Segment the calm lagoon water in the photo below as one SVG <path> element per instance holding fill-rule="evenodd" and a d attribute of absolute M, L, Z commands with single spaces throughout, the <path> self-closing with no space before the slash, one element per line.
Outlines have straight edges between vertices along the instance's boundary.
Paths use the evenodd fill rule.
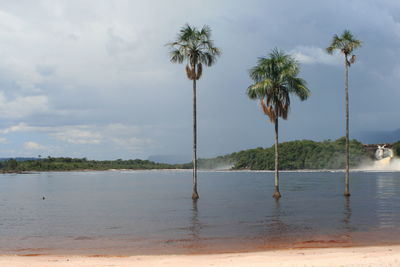
<path fill-rule="evenodd" d="M 15 174 L 0 174 L 0 254 L 122 254 L 145 254 L 206 253 L 236 251 L 251 251 L 275 248 L 396 244 L 400 244 L 400 172 L 351 172 L 351 198 L 347 201 L 343 196 L 343 172 L 281 172 L 281 199 L 278 203 L 271 197 L 273 189 L 273 172 L 199 172 L 199 200 L 196 204 L 191 201 L 191 171 L 108 171 L 103 172 L 82 172 Z"/>

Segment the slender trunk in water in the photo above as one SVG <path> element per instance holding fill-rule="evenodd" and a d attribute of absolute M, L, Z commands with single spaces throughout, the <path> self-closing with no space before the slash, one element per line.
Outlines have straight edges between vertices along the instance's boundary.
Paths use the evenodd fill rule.
<path fill-rule="evenodd" d="M 199 196 L 197 190 L 197 117 L 196 96 L 196 77 L 194 77 L 193 80 L 193 188 L 192 199 L 195 200 L 199 199 Z M 192 67 L 195 68 L 195 67 L 196 66 Z"/>
<path fill-rule="evenodd" d="M 348 64 L 347 55 L 345 55 L 345 89 L 346 119 L 346 146 L 345 151 L 346 149 L 345 155 L 346 159 L 345 180 L 345 189 L 344 194 L 345 198 L 350 196 L 349 187 L 349 140 L 349 105 L 348 84 Z"/>
<path fill-rule="evenodd" d="M 278 116 L 276 116 L 275 123 L 275 187 L 274 191 L 273 198 L 278 199 L 282 196 L 281 195 L 279 191 L 279 158 L 278 139 Z"/>

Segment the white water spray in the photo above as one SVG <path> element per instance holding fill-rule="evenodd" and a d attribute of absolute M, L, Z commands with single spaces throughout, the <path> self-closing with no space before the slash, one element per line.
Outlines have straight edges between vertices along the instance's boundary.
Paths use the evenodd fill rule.
<path fill-rule="evenodd" d="M 386 145 L 381 145 L 383 146 L 378 145 L 378 147 L 375 153 L 375 157 L 376 159 L 373 163 L 366 166 L 365 165 L 360 168 L 364 170 L 379 171 L 400 171 L 400 159 L 396 157 L 394 157 L 394 154 L 392 149 L 386 147 Z"/>

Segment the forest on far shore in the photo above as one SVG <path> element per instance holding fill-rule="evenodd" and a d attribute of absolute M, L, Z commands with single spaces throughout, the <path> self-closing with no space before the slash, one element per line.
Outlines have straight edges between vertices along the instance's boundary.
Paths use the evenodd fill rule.
<path fill-rule="evenodd" d="M 136 159 L 132 160 L 121 160 L 123 159 L 101 161 L 95 160 L 89 160 L 85 158 L 51 157 L 19 161 L 16 159 L 8 159 L 0 162 L 0 172 L 53 171 L 105 170 L 116 169 L 140 170 L 157 169 L 192 169 L 192 163 L 180 164 L 169 164 L 159 163 L 147 160 Z M 344 148 L 345 150 L 345 138 L 340 138 L 334 141 L 329 140 L 318 142 L 307 140 L 301 140 L 286 142 L 279 144 L 280 156 L 280 170 L 323 169 L 342 169 L 345 165 Z M 200 168 L 209 170 L 218 169 L 249 170 L 274 170 L 274 146 L 267 148 L 259 148 L 245 150 L 213 158 L 197 160 Z M 356 167 L 362 164 L 371 163 L 374 159 L 374 155 L 371 151 L 366 149 L 362 143 L 356 140 L 350 140 L 350 163 L 351 167 Z M 400 141 L 393 144 L 392 148 L 396 156 L 400 154 Z"/>
<path fill-rule="evenodd" d="M 308 140 L 299 140 L 281 143 L 279 145 L 279 153 L 280 157 L 279 161 L 281 170 L 322 169 L 343 169 L 345 166 L 345 138 L 343 137 L 334 141 L 328 140 L 319 142 Z M 252 170 L 274 170 L 275 154 L 275 148 L 272 146 L 268 148 L 263 148 L 259 147 L 254 149 L 245 150 L 209 159 L 199 159 L 199 166 L 203 169 L 216 169 L 228 167 L 235 170 L 241 170 L 245 169 Z M 369 150 L 360 142 L 356 140 L 350 140 L 350 166 L 354 168 L 363 164 L 371 163 L 375 158 L 374 151 Z M 395 155 L 400 155 L 400 141 L 394 143 L 392 148 Z"/>

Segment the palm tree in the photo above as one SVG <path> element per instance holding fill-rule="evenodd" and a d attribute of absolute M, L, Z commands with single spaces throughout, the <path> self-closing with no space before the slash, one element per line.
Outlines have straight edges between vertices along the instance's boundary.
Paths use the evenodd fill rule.
<path fill-rule="evenodd" d="M 327 53 L 332 54 L 335 50 L 339 50 L 340 52 L 344 54 L 345 76 L 345 91 L 346 113 L 346 134 L 345 157 L 346 164 L 345 169 L 345 186 L 344 197 L 350 197 L 349 186 L 349 107 L 348 84 L 348 68 L 354 63 L 356 58 L 353 51 L 361 46 L 361 41 L 356 39 L 349 30 L 345 30 L 340 37 L 335 34 L 331 42 L 330 46 L 326 49 Z"/>
<path fill-rule="evenodd" d="M 203 64 L 206 66 L 212 66 L 216 61 L 217 57 L 221 54 L 220 49 L 214 46 L 213 40 L 210 39 L 211 35 L 211 28 L 205 24 L 200 31 L 195 27 L 186 24 L 181 29 L 177 36 L 176 41 L 166 44 L 171 47 L 170 56 L 170 61 L 173 63 L 181 63 L 187 60 L 186 69 L 187 78 L 193 81 L 193 188 L 192 199 L 196 201 L 199 197 L 197 190 L 197 121 L 196 98 L 196 81 L 199 80 L 202 75 Z"/>
<path fill-rule="evenodd" d="M 290 104 L 290 93 L 298 96 L 302 101 L 308 98 L 310 93 L 305 81 L 297 76 L 299 73 L 299 64 L 294 58 L 275 48 L 269 55 L 269 58 L 262 57 L 258 59 L 258 64 L 250 70 L 250 76 L 254 83 L 247 88 L 247 94 L 250 99 L 258 99 L 261 107 L 264 113 L 275 126 L 275 188 L 273 197 L 278 200 L 281 196 L 279 189 L 279 161 L 278 138 L 278 118 L 280 117 L 286 120 L 288 116 Z"/>

